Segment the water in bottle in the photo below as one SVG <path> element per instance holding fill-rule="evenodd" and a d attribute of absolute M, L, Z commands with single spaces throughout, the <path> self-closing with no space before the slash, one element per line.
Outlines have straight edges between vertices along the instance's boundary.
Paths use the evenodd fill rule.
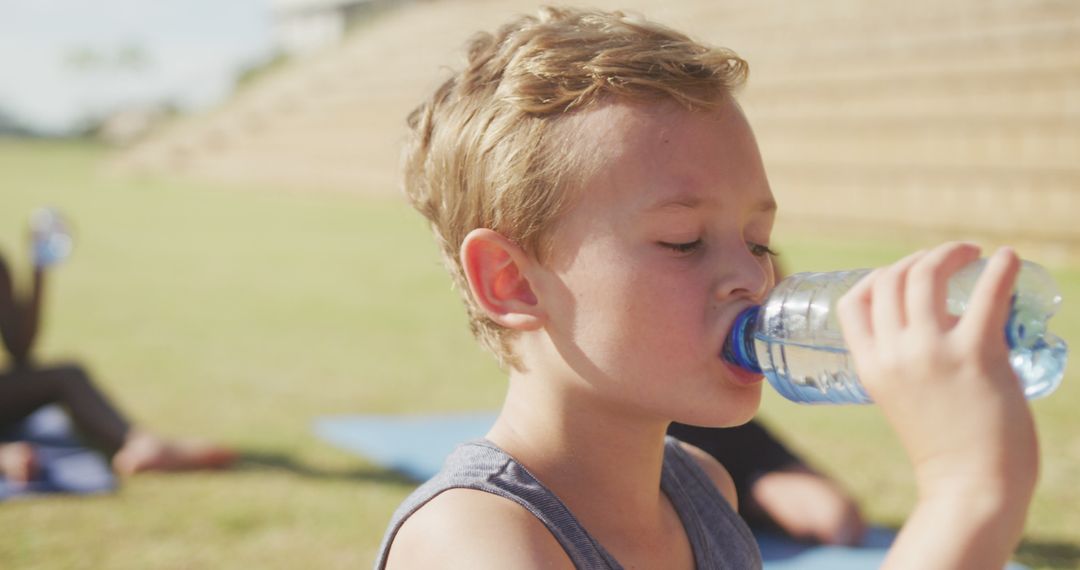
<path fill-rule="evenodd" d="M 840 272 L 795 274 L 781 281 L 762 305 L 749 308 L 738 316 L 725 344 L 723 355 L 728 361 L 754 372 L 763 373 L 774 388 L 789 400 L 802 403 L 868 403 L 872 401 L 857 378 L 835 312 L 835 301 L 871 270 L 854 270 Z M 1062 297 L 1046 269 L 1025 260 L 1018 276 L 1009 319 L 1004 333 L 1010 349 L 1010 361 L 1029 400 L 1044 396 L 1055 390 L 1062 380 L 1067 354 L 1066 343 L 1047 330 L 1047 321 L 1058 309 Z M 986 264 L 986 259 L 968 265 L 951 278 L 948 287 L 947 306 L 950 314 L 961 315 L 966 308 L 976 280 Z"/>

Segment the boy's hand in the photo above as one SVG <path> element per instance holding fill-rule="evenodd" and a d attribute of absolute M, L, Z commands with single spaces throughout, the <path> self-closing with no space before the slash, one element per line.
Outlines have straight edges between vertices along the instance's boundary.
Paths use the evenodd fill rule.
<path fill-rule="evenodd" d="M 956 271 L 979 257 L 977 246 L 954 243 L 911 255 L 893 265 L 871 273 L 840 300 L 837 312 L 860 379 L 897 433 L 915 469 L 920 501 L 911 523 L 927 522 L 927 538 L 934 523 L 953 525 L 955 546 L 964 546 L 964 528 L 976 533 L 967 538 L 979 541 L 996 540 L 1007 557 L 1018 540 L 1038 472 L 1038 448 L 1032 417 L 1009 361 L 1004 333 L 1019 261 L 1012 249 L 1000 249 L 990 260 L 975 287 L 966 313 L 959 319 L 946 311 L 947 282 Z M 961 553 L 962 567 L 979 560 L 997 564 L 996 548 Z M 961 514 L 961 524 L 950 517 Z M 919 529 L 906 533 L 919 537 Z M 942 551 L 943 560 L 952 559 Z"/>

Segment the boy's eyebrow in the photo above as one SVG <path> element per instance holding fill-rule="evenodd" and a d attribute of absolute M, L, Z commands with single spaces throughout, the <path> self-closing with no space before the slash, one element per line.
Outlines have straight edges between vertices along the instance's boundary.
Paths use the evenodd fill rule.
<path fill-rule="evenodd" d="M 667 197 L 648 207 L 643 211 L 652 212 L 677 207 L 695 209 L 702 205 L 704 201 L 698 194 L 690 193 L 677 195 L 673 197 Z M 769 198 L 759 202 L 753 210 L 757 212 L 768 213 L 776 212 L 778 208 L 777 204 L 774 199 Z"/>

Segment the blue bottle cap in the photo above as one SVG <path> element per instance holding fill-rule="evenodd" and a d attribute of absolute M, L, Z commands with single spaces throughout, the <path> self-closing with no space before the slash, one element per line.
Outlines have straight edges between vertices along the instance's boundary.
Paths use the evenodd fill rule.
<path fill-rule="evenodd" d="M 754 340 L 753 333 L 761 306 L 752 306 L 741 312 L 736 318 L 724 344 L 722 352 L 722 357 L 729 362 L 754 373 L 761 374 L 762 370 L 759 365 L 754 347 Z"/>

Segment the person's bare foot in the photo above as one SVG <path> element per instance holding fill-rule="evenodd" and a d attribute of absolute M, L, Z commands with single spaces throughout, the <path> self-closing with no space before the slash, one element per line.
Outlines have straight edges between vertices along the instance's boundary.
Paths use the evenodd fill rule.
<path fill-rule="evenodd" d="M 225 447 L 198 440 L 169 440 L 146 432 L 132 432 L 124 445 L 114 456 L 112 461 L 114 469 L 118 474 L 126 476 L 148 471 L 181 471 L 207 469 L 223 469 L 229 467 L 236 459 L 236 453 Z"/>
<path fill-rule="evenodd" d="M 25 442 L 13 442 L 9 443 L 0 443 L 0 474 L 8 481 L 15 484 L 25 485 L 31 481 L 37 473 L 38 467 L 36 454 L 33 446 Z"/>

